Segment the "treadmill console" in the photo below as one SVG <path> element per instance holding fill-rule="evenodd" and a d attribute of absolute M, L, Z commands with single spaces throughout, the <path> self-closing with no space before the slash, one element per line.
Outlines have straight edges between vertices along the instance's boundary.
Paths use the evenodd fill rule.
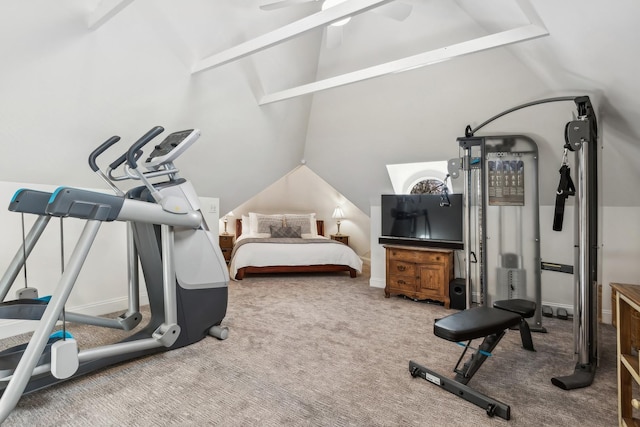
<path fill-rule="evenodd" d="M 162 165 L 173 161 L 178 157 L 200 137 L 200 131 L 197 129 L 191 129 L 172 133 L 167 136 L 160 144 L 156 145 L 154 149 L 144 163 L 145 167 L 150 168 L 156 168 Z"/>

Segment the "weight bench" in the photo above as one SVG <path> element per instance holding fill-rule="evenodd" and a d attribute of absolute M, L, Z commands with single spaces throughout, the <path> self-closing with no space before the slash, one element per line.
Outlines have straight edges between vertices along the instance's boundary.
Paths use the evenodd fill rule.
<path fill-rule="evenodd" d="M 509 328 L 519 325 L 523 318 L 519 313 L 491 307 L 475 307 L 455 313 L 438 320 L 434 324 L 434 334 L 441 338 L 458 343 L 465 347 L 454 369 L 456 374 L 454 379 L 447 378 L 412 361 L 409 362 L 409 371 L 414 378 L 418 376 L 486 410 L 487 414 L 492 417 L 496 415 L 506 420 L 510 420 L 510 407 L 471 388 L 467 384 L 493 350 Z M 460 364 L 470 346 L 471 341 L 478 338 L 484 338 L 480 346 L 475 351 L 467 362 L 460 369 Z M 467 341 L 466 345 L 461 343 Z"/>
<path fill-rule="evenodd" d="M 506 300 L 494 301 L 493 307 L 499 309 L 508 311 L 514 313 L 519 314 L 521 318 L 518 328 L 520 332 L 522 344 L 525 349 L 531 351 L 535 351 L 532 339 L 529 325 L 525 319 L 533 317 L 536 309 L 536 303 L 525 299 L 510 299 Z"/>

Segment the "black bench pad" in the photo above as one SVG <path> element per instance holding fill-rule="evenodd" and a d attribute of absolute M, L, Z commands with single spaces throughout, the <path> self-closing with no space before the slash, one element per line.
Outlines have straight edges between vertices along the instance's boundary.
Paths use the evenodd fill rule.
<path fill-rule="evenodd" d="M 524 299 L 511 299 L 507 300 L 503 300 L 495 301 L 493 305 L 496 308 L 516 313 L 525 318 L 529 318 L 533 316 L 535 312 L 536 307 L 536 303 L 532 301 Z"/>
<path fill-rule="evenodd" d="M 520 315 L 512 312 L 484 306 L 482 307 L 476 307 L 461 311 L 437 320 L 434 324 L 434 334 L 439 337 L 453 342 L 465 341 L 488 336 L 519 324 L 521 319 Z"/>

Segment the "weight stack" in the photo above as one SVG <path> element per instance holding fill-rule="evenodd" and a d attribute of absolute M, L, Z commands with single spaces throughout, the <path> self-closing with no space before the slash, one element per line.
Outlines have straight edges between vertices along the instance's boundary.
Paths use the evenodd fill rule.
<path fill-rule="evenodd" d="M 449 287 L 450 308 L 453 309 L 462 310 L 466 309 L 466 287 L 464 278 L 456 278 L 450 282 Z"/>

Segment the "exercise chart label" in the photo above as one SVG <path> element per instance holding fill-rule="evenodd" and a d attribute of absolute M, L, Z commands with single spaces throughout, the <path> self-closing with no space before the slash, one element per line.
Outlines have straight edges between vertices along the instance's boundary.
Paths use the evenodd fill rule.
<path fill-rule="evenodd" d="M 490 206 L 524 206 L 525 202 L 524 179 L 524 162 L 510 153 L 508 158 L 502 153 L 491 153 L 488 162 L 488 202 Z"/>

